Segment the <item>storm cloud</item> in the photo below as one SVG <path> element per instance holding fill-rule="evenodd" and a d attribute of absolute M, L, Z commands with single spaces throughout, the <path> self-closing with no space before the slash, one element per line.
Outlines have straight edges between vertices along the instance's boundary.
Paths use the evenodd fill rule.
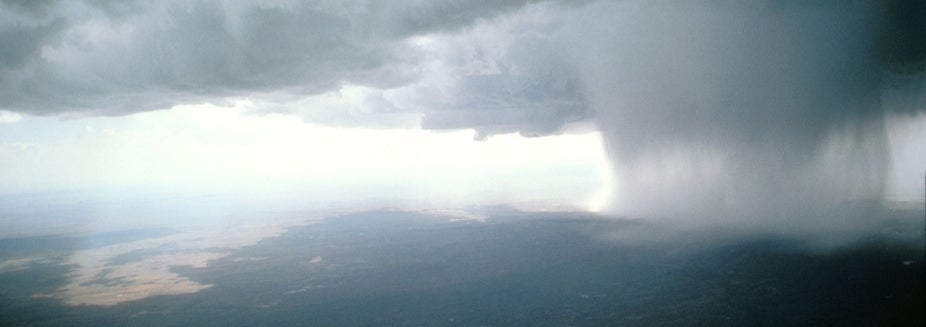
<path fill-rule="evenodd" d="M 258 104 L 258 111 L 289 112 L 316 123 L 346 126 L 407 127 L 411 121 L 426 129 L 474 129 L 478 140 L 505 133 L 538 136 L 560 133 L 578 123 L 594 123 L 606 138 L 617 184 L 614 206 L 622 213 L 641 216 L 802 217 L 809 212 L 827 211 L 845 201 L 876 200 L 882 194 L 888 162 L 884 121 L 888 117 L 926 112 L 926 4 L 920 1 L 693 1 L 337 1 L 286 1 L 251 3 L 232 1 L 99 2 L 95 1 L 4 1 L 0 3 L 0 110 L 36 115 L 120 115 L 186 104 L 247 98 Z"/>
<path fill-rule="evenodd" d="M 3 1 L 0 5 L 0 34 L 3 45 L 0 55 L 0 108 L 32 114 L 116 115 L 171 107 L 176 104 L 215 101 L 227 97 L 288 95 L 307 96 L 337 90 L 346 83 L 384 89 L 407 84 L 418 78 L 416 71 L 420 55 L 405 41 L 410 37 L 426 33 L 453 32 L 478 20 L 491 18 L 522 7 L 526 1 L 408 2 L 385 4 L 377 1 L 311 2 L 286 1 L 250 3 L 227 1 L 98 2 L 94 1 Z"/>

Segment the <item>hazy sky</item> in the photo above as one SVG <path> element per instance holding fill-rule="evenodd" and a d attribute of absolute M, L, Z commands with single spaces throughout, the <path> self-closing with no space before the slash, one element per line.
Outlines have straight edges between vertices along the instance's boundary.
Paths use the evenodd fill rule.
<path fill-rule="evenodd" d="M 2 192 L 10 193 L 64 190 L 86 192 L 118 190 L 191 194 L 210 193 L 313 193 L 331 200 L 415 200 L 427 205 L 462 205 L 475 203 L 530 202 L 586 207 L 603 186 L 608 167 L 599 133 L 564 135 L 547 138 L 525 138 L 513 135 L 498 136 L 487 142 L 474 142 L 472 131 L 433 132 L 416 129 L 373 129 L 330 127 L 307 123 L 290 114 L 249 114 L 249 102 L 240 102 L 231 106 L 193 105 L 116 117 L 92 117 L 77 119 L 25 116 L 0 128 L 0 159 L 4 163 Z"/>
<path fill-rule="evenodd" d="M 548 201 L 581 206 L 618 208 L 634 214 L 753 209 L 758 199 L 781 198 L 773 207 L 801 207 L 806 202 L 878 198 L 919 199 L 926 160 L 926 88 L 922 14 L 925 6 L 914 1 L 811 3 L 766 0 L 748 4 L 726 1 L 130 1 L 3 1 L 0 11 L 0 193 L 16 193 L 67 189 L 148 188 L 198 192 L 335 190 L 368 197 L 389 196 L 477 202 Z"/>

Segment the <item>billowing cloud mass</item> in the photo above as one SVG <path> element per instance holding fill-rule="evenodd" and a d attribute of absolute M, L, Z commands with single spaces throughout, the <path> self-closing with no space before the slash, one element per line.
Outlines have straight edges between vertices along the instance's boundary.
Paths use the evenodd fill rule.
<path fill-rule="evenodd" d="M 825 210 L 838 202 L 877 199 L 882 192 L 888 163 L 884 122 L 887 116 L 922 114 L 926 109 L 926 5 L 921 1 L 700 1 L 356 1 L 161 1 L 119 2 L 77 1 L 1 1 L 0 11 L 0 110 L 35 115 L 119 115 L 185 104 L 249 98 L 259 111 L 292 113 L 316 123 L 344 126 L 406 127 L 414 124 L 426 129 L 475 129 L 479 140 L 501 132 L 538 136 L 560 133 L 577 122 L 593 122 L 605 134 L 617 184 L 614 206 L 631 215 L 777 216 Z"/>
<path fill-rule="evenodd" d="M 159 1 L 155 2 L 41 1 L 3 1 L 0 7 L 0 35 L 4 46 L 0 53 L 0 108 L 34 114 L 97 114 L 114 115 L 165 108 L 182 103 L 213 101 L 226 97 L 311 95 L 338 90 L 343 84 L 358 84 L 382 89 L 407 84 L 416 79 L 421 54 L 407 43 L 409 37 L 428 33 L 453 32 L 482 19 L 489 19 L 523 6 L 526 1 L 406 2 L 388 4 L 377 1 L 312 2 L 286 1 L 247 3 L 235 1 Z"/>

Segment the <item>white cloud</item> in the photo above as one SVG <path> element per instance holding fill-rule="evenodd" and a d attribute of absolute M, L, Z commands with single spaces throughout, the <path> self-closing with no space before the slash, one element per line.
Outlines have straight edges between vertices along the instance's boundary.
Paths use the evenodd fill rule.
<path fill-rule="evenodd" d="M 22 115 L 18 113 L 14 112 L 0 110 L 0 123 L 15 123 L 21 120 L 22 119 Z"/>

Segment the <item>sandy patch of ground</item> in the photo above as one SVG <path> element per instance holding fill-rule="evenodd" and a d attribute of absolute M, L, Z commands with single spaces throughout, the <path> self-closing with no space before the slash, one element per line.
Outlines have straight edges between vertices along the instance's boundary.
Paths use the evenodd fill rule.
<path fill-rule="evenodd" d="M 194 293 L 212 286 L 197 283 L 170 271 L 172 266 L 205 267 L 211 261 L 228 255 L 240 248 L 255 244 L 265 238 L 280 235 L 289 227 L 309 225 L 318 219 L 300 219 L 302 220 L 262 224 L 256 224 L 183 232 L 162 237 L 77 251 L 63 263 L 78 267 L 72 272 L 69 283 L 51 294 L 40 294 L 35 296 L 56 298 L 69 305 L 87 305 L 108 306 L 158 295 L 164 295 Z M 14 269 L 30 262 L 24 258 L 22 262 L 3 263 L 0 268 Z"/>
<path fill-rule="evenodd" d="M 484 222 L 487 216 L 483 214 L 474 213 L 470 211 L 463 209 L 425 209 L 423 210 L 419 210 L 420 213 L 430 215 L 442 217 L 447 217 L 451 222 L 460 221 L 475 221 Z"/>
<path fill-rule="evenodd" d="M 40 264 L 51 263 L 55 262 L 55 258 L 52 256 L 39 256 L 35 257 L 31 257 L 12 259 L 7 260 L 0 262 L 0 273 L 1 273 L 25 269 L 33 265 Z"/>

